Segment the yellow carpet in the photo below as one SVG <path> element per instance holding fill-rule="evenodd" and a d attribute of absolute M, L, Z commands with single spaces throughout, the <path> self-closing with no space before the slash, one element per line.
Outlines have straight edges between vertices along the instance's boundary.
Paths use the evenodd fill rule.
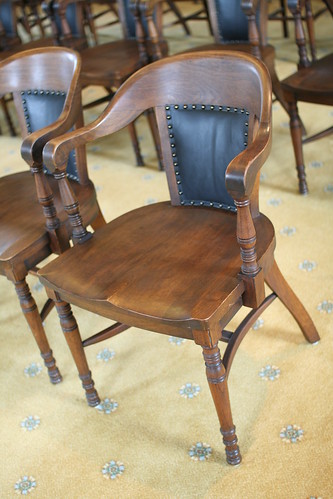
<path fill-rule="evenodd" d="M 63 377 L 62 384 L 52 386 L 21 312 L 13 286 L 5 278 L 0 279 L 1 308 L 0 397 L 1 402 L 0 423 L 1 460 L 0 469 L 0 498 L 15 498 L 24 477 L 31 478 L 31 498 L 167 498 L 304 499 L 312 497 L 333 498 L 333 295 L 332 246 L 333 181 L 332 176 L 333 137 L 327 138 L 304 147 L 310 194 L 303 198 L 298 192 L 287 116 L 278 104 L 274 104 L 272 152 L 263 170 L 260 200 L 262 210 L 274 223 L 277 235 L 276 257 L 282 271 L 309 311 L 319 330 L 321 341 L 315 347 L 306 343 L 296 323 L 277 300 L 264 314 L 249 333 L 237 353 L 230 377 L 230 397 L 243 460 L 238 468 L 227 466 L 215 411 L 209 392 L 200 348 L 188 341 L 176 342 L 173 338 L 135 329 L 88 349 L 87 355 L 96 385 L 104 404 L 100 409 L 88 407 L 55 312 L 47 318 L 45 328 Z M 165 174 L 158 169 L 145 119 L 141 119 L 139 126 L 146 167 L 136 168 L 127 130 L 88 147 L 91 178 L 97 187 L 101 207 L 108 220 L 134 207 L 168 198 Z M 291 39 L 283 41 L 279 24 L 269 23 L 271 41 L 276 46 L 278 74 L 282 77 L 292 72 L 296 56 Z M 209 40 L 206 22 L 192 22 L 193 36 L 185 38 L 179 27 L 165 29 L 172 52 Z M 1 153 L 0 176 L 25 169 L 19 154 L 20 139 L 0 136 Z M 309 133 L 332 123 L 333 109 L 301 104 L 301 114 Z M 316 21 L 319 55 L 332 50 L 332 19 L 327 14 Z M 73 308 L 84 337 L 107 326 L 106 320 Z M 188 451 L 199 442 L 212 448 L 207 460 L 192 460 Z M 121 473 L 114 479 L 105 479 L 104 466 L 113 461 L 119 464 Z M 36 279 L 29 278 L 37 303 L 42 306 L 45 294 Z M 186 382 L 195 395 L 191 398 L 182 396 Z M 292 443 L 285 433 L 289 424 L 297 439 Z M 99 111 L 93 110 L 86 116 L 89 121 Z"/>

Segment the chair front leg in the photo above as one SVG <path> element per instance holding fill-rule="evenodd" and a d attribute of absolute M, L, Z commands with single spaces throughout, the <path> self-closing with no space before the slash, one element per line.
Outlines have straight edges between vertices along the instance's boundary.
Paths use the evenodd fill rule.
<path fill-rule="evenodd" d="M 82 343 L 80 334 L 76 320 L 68 303 L 63 301 L 57 293 L 50 290 L 47 290 L 50 297 L 54 300 L 64 335 L 78 370 L 80 379 L 82 383 L 89 406 L 95 407 L 100 403 L 100 399 L 96 390 L 94 387 L 94 382 L 91 375 Z"/>
<path fill-rule="evenodd" d="M 232 465 L 238 465 L 241 461 L 241 455 L 237 444 L 238 440 L 235 431 L 235 427 L 233 423 L 227 383 L 227 375 L 221 359 L 220 351 L 216 343 L 213 347 L 202 346 L 203 350 L 203 356 L 205 361 L 207 378 L 217 413 L 220 423 L 220 429 L 226 449 L 226 454 L 227 462 Z"/>
<path fill-rule="evenodd" d="M 51 383 L 56 384 L 62 381 L 62 377 L 58 369 L 46 336 L 40 315 L 35 301 L 30 292 L 29 287 L 25 279 L 14 282 L 16 292 L 18 296 L 22 310 L 32 333 L 40 350 L 40 353 L 44 361 L 45 366 L 47 367 L 48 373 Z"/>

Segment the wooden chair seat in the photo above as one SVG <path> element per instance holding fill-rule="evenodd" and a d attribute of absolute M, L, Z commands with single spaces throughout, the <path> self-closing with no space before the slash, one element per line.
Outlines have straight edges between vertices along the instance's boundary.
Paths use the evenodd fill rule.
<path fill-rule="evenodd" d="M 214 43 L 205 45 L 195 47 L 191 49 L 187 49 L 186 52 L 193 52 L 214 50 L 215 51 L 221 50 L 222 51 L 228 50 L 235 51 L 239 51 L 251 54 L 253 53 L 253 47 L 248 43 L 234 43 L 236 44 L 228 43 L 226 46 L 222 43 Z M 271 45 L 260 46 L 261 59 L 265 61 L 269 59 L 274 60 L 275 56 L 275 48 Z"/>
<path fill-rule="evenodd" d="M 87 48 L 81 52 L 82 64 L 81 79 L 83 86 L 94 85 L 99 85 L 109 87 L 111 82 L 119 85 L 123 80 L 142 66 L 140 61 L 138 45 L 135 39 L 124 39 L 115 41 L 108 45 L 108 43 Z"/>
<path fill-rule="evenodd" d="M 50 246 L 50 242 L 45 225 L 45 217 L 37 200 L 34 177 L 27 171 L 0 178 L 0 197 L 1 201 L 0 222 L 0 274 L 5 262 L 8 266 L 13 260 L 19 258 L 22 262 L 29 258 L 27 269 L 41 261 L 40 250 L 46 256 L 52 253 Z M 95 190 L 91 182 L 83 186 L 74 181 L 69 180 L 71 187 L 80 201 L 82 208 L 82 216 L 89 225 L 97 216 L 97 208 Z M 66 225 L 69 238 L 71 233 L 71 229 L 67 214 L 64 210 L 59 191 L 58 182 L 50 175 L 48 181 L 54 195 L 54 202 L 60 223 Z M 11 208 L 7 210 L 3 210 L 4 205 Z M 35 262 L 31 263 L 35 258 Z"/>
<path fill-rule="evenodd" d="M 308 67 L 302 68 L 295 73 L 283 80 L 282 85 L 284 91 L 293 93 L 297 92 L 298 100 L 327 105 L 333 105 L 333 53 L 315 61 Z"/>
<path fill-rule="evenodd" d="M 93 238 L 84 245 L 78 245 L 38 271 L 42 281 L 48 287 L 60 290 L 69 302 L 92 310 L 97 302 L 100 314 L 128 324 L 129 316 L 123 310 L 130 310 L 131 325 L 140 326 L 140 319 L 148 315 L 158 323 L 170 327 L 174 323 L 175 328 L 192 328 L 196 325 L 214 320 L 216 312 L 221 316 L 221 310 L 236 305 L 244 291 L 244 285 L 238 277 L 241 259 L 236 236 L 236 214 L 206 207 L 174 207 L 168 201 L 143 207 L 121 216 L 96 232 Z M 258 241 L 257 252 L 259 260 L 264 257 L 271 245 L 275 232 L 270 221 L 262 215 L 255 222 Z M 195 233 L 200 233 L 200 237 L 195 237 Z"/>

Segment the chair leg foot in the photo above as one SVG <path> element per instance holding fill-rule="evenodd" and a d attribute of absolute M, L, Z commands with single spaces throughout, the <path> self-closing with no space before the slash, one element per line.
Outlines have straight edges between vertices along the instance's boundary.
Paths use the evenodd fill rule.
<path fill-rule="evenodd" d="M 57 384 L 62 381 L 62 377 L 57 366 L 47 339 L 40 315 L 35 301 L 31 294 L 29 287 L 25 279 L 14 282 L 16 292 L 18 296 L 23 313 L 28 324 L 33 334 L 40 351 L 41 356 L 47 369 L 50 380 L 52 384 Z"/>
<path fill-rule="evenodd" d="M 318 332 L 311 318 L 301 302 L 287 283 L 280 271 L 275 261 L 274 261 L 273 265 L 266 274 L 265 279 L 267 284 L 278 297 L 294 317 L 307 341 L 311 343 L 314 343 L 320 340 Z"/>
<path fill-rule="evenodd" d="M 60 321 L 60 323 L 66 340 L 78 370 L 89 406 L 95 406 L 100 403 L 100 399 L 94 385 L 88 365 L 77 323 L 72 313 L 70 305 L 62 300 L 57 293 L 53 293 L 52 299 L 53 297 Z"/>
<path fill-rule="evenodd" d="M 84 388 L 88 405 L 92 407 L 95 407 L 100 404 L 100 399 L 96 390 L 94 387 L 94 381 L 93 381 L 91 376 L 91 372 L 89 370 L 89 373 L 83 375 L 79 375 L 79 377 L 82 383 L 82 387 Z"/>
<path fill-rule="evenodd" d="M 239 448 L 237 444 L 238 441 L 235 430 L 236 430 L 235 425 L 230 431 L 224 431 L 221 427 L 220 431 L 223 438 L 223 442 L 226 447 L 226 459 L 229 464 L 235 466 L 240 464 L 242 459 L 240 453 Z"/>
<path fill-rule="evenodd" d="M 216 344 L 212 347 L 203 346 L 203 354 L 205 362 L 207 378 L 220 423 L 220 430 L 223 437 L 223 442 L 226 449 L 226 460 L 231 465 L 238 465 L 241 461 L 241 456 L 237 442 L 238 442 L 232 418 L 227 381 L 227 375 L 221 359 L 220 350 Z"/>

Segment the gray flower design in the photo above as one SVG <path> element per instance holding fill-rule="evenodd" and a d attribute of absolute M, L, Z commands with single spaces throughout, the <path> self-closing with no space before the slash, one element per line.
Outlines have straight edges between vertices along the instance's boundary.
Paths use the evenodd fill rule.
<path fill-rule="evenodd" d="M 110 479 L 114 479 L 120 477 L 123 473 L 125 469 L 124 464 L 118 461 L 111 460 L 111 461 L 105 464 L 102 469 L 102 473 L 105 478 Z"/>
<path fill-rule="evenodd" d="M 22 421 L 21 422 L 21 427 L 26 431 L 32 431 L 38 428 L 40 424 L 40 418 L 37 416 L 28 416 Z"/>
<path fill-rule="evenodd" d="M 26 495 L 36 488 L 37 483 L 35 479 L 31 476 L 24 475 L 23 477 L 22 477 L 15 483 L 14 488 L 17 493 L 22 495 Z"/>

